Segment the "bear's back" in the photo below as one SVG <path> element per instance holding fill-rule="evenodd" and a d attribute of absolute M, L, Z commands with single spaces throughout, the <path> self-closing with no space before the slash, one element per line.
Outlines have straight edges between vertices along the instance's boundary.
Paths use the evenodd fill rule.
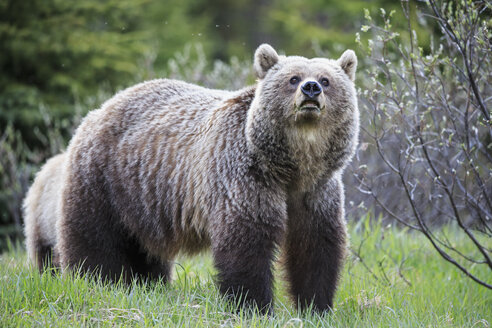
<path fill-rule="evenodd" d="M 139 130 L 157 124 L 163 127 L 167 125 L 171 128 L 196 125 L 205 117 L 225 98 L 232 94 L 228 91 L 210 89 L 181 81 L 166 79 L 157 79 L 141 83 L 124 90 L 103 104 L 102 108 L 104 118 L 108 119 L 114 123 L 113 128 L 113 133 L 127 133 L 133 129 Z"/>
<path fill-rule="evenodd" d="M 181 81 L 165 79 L 157 79 L 138 84 L 120 92 L 103 104 L 100 109 L 94 110 L 89 113 L 78 128 L 69 146 L 70 157 L 82 167 L 88 167 L 92 164 L 105 167 L 114 165 L 117 170 L 122 169 L 138 157 L 162 155 L 162 151 L 167 152 L 162 146 L 176 144 L 193 144 L 210 121 L 210 117 L 225 98 L 229 97 L 233 92 L 209 89 Z M 178 146 L 182 149 L 187 147 Z"/>

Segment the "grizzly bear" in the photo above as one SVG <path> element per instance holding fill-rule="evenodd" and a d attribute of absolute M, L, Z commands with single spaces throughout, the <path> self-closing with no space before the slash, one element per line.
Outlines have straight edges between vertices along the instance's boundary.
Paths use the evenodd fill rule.
<path fill-rule="evenodd" d="M 175 80 L 159 79 L 139 84 L 120 92 L 97 109 L 89 113 L 77 130 L 68 147 L 60 216 L 58 224 L 60 261 L 63 268 L 79 267 L 86 272 L 97 270 L 102 277 L 112 280 L 121 278 L 127 281 L 135 277 L 169 279 L 172 261 L 179 252 L 193 254 L 207 247 L 211 248 L 220 291 L 240 304 L 256 305 L 264 313 L 272 308 L 272 261 L 281 249 L 292 298 L 304 309 L 310 306 L 321 311 L 331 307 L 346 247 L 346 230 L 344 221 L 342 171 L 353 155 L 358 137 L 359 117 L 354 80 L 357 61 L 354 51 L 346 50 L 338 60 L 278 55 L 270 45 L 263 44 L 255 51 L 254 66 L 258 79 L 257 84 L 237 91 L 214 90 Z"/>
<path fill-rule="evenodd" d="M 56 243 L 56 221 L 59 216 L 58 212 L 62 185 L 62 171 L 64 167 L 63 163 L 65 158 L 65 154 L 58 154 L 47 161 L 40 171 L 37 174 L 33 183 L 29 189 L 23 202 L 24 222 L 24 227 L 26 247 L 29 260 L 42 272 L 45 268 L 58 267 L 58 260 L 57 253 L 55 249 Z"/>

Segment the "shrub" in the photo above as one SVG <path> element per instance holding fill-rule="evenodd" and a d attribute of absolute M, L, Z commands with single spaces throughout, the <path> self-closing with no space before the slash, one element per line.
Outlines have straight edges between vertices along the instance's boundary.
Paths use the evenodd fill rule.
<path fill-rule="evenodd" d="M 402 1 L 402 8 L 408 23 L 408 35 L 401 35 L 392 30 L 390 13 L 382 12 L 385 26 L 377 26 L 367 13 L 368 25 L 363 26 L 363 31 L 374 33 L 367 45 L 361 45 L 369 57 L 360 103 L 363 112 L 361 143 L 358 154 L 359 161 L 354 164 L 354 176 L 359 184 L 359 188 L 366 197 L 362 198 L 366 206 L 384 212 L 390 218 L 424 234 L 441 256 L 481 285 L 492 288 L 490 284 L 473 275 L 469 268 L 473 264 L 492 268 L 490 241 L 492 234 L 492 138 L 490 110 L 492 99 L 490 42 L 491 38 L 490 25 L 491 6 L 488 2 L 467 0 L 438 2 L 431 0 L 420 14 L 421 22 L 437 23 L 441 33 L 439 39 L 433 41 L 428 54 L 420 47 L 411 23 L 408 1 Z M 436 231 L 435 227 L 448 222 L 455 224 L 475 244 L 475 253 L 464 254 L 458 245 L 443 234 Z"/>

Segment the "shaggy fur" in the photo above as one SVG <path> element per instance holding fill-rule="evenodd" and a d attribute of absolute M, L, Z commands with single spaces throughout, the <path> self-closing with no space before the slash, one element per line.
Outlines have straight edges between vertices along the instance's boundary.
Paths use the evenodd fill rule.
<path fill-rule="evenodd" d="M 51 266 L 58 267 L 58 258 L 56 250 L 56 220 L 59 215 L 58 211 L 59 205 L 60 190 L 62 186 L 62 177 L 63 163 L 65 158 L 65 154 L 60 154 L 48 160 L 37 175 L 24 200 L 23 206 L 24 214 L 24 226 L 26 241 L 26 247 L 29 260 L 38 267 L 40 271 Z"/>
<path fill-rule="evenodd" d="M 79 265 L 86 271 L 99 270 L 105 278 L 116 279 L 122 274 L 126 280 L 136 276 L 169 279 L 170 263 L 178 252 L 193 254 L 208 246 L 212 249 L 220 290 L 225 294 L 268 311 L 272 304 L 272 263 L 277 246 L 283 249 L 287 274 L 293 296 L 303 309 L 312 302 L 317 310 L 325 310 L 331 306 L 344 253 L 346 236 L 343 212 L 342 170 L 353 155 L 358 133 L 358 110 L 353 80 L 357 61 L 353 51 L 346 51 L 338 61 L 328 59 L 278 56 L 272 47 L 263 44 L 256 50 L 254 66 L 260 81 L 255 85 L 235 92 L 208 89 L 176 80 L 154 80 L 140 84 L 119 93 L 85 118 L 69 145 L 61 215 L 58 225 L 61 266 L 70 268 Z M 320 81 L 325 77 L 330 81 L 317 98 L 319 111 L 301 110 L 306 97 L 299 89 L 305 81 Z M 298 76 L 299 84 L 290 84 L 292 76 Z"/>

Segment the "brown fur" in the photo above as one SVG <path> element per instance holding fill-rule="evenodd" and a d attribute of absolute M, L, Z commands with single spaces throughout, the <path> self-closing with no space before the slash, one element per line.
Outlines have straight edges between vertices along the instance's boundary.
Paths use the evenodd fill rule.
<path fill-rule="evenodd" d="M 60 190 L 62 186 L 62 177 L 63 163 L 65 158 L 65 154 L 59 154 L 48 160 L 37 175 L 24 200 L 23 206 L 24 214 L 24 226 L 26 241 L 26 247 L 29 260 L 38 267 L 39 271 L 52 266 L 56 267 L 59 265 L 56 247 L 56 220 L 58 216 Z"/>
<path fill-rule="evenodd" d="M 245 303 L 253 303 L 266 312 L 272 304 L 272 264 L 276 247 L 282 247 L 285 253 L 287 273 L 293 296 L 303 308 L 313 302 L 316 309 L 323 310 L 331 306 L 345 248 L 345 233 L 341 172 L 354 152 L 358 131 L 358 112 L 353 79 L 357 62 L 354 53 L 349 50 L 337 61 L 327 59 L 279 56 L 269 45 L 261 45 L 255 55 L 255 68 L 260 79 L 257 85 L 234 92 L 208 89 L 175 80 L 154 80 L 137 85 L 118 94 L 85 118 L 69 145 L 61 215 L 58 228 L 61 263 L 64 267 L 82 266 L 85 271 L 100 270 L 104 278 L 115 279 L 122 273 L 127 280 L 134 276 L 169 278 L 170 262 L 178 252 L 193 254 L 208 246 L 212 248 L 220 290 L 231 297 L 241 296 Z M 331 82 L 318 98 L 321 110 L 315 115 L 296 110 L 306 98 L 298 88 L 306 80 L 318 81 L 326 76 Z M 288 82 L 294 74 L 302 80 L 296 87 Z"/>

